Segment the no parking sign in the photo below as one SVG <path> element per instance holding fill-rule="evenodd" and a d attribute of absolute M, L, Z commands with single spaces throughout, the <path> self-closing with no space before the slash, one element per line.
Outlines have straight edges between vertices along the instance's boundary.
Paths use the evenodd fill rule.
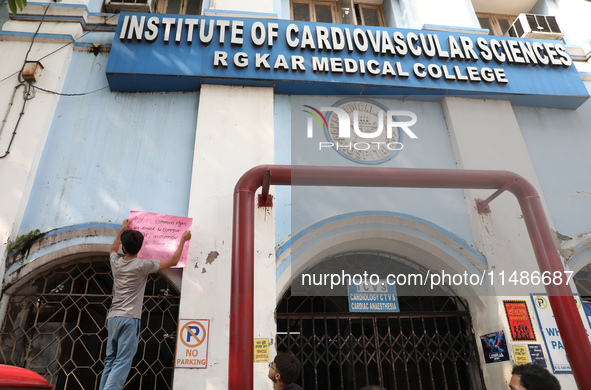
<path fill-rule="evenodd" d="M 208 337 L 209 337 L 209 319 L 179 319 L 178 325 L 177 340 L 175 363 L 175 368 L 207 368 Z"/>

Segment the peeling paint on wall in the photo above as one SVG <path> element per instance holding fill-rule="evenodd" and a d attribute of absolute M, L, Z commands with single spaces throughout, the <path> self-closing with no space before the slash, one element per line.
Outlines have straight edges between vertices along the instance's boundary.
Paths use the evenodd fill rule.
<path fill-rule="evenodd" d="M 208 255 L 206 260 L 206 264 L 211 264 L 216 260 L 219 255 L 220 254 L 216 251 L 211 251 Z"/>

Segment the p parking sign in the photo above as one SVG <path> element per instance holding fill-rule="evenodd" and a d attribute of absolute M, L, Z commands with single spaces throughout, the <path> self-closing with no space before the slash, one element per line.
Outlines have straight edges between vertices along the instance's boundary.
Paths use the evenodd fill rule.
<path fill-rule="evenodd" d="M 179 319 L 177 335 L 177 341 L 175 363 L 175 368 L 207 368 L 208 337 L 209 337 L 209 319 Z"/>

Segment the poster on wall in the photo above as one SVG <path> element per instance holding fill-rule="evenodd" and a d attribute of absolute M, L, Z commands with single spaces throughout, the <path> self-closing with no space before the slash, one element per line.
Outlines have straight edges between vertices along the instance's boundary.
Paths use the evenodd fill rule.
<path fill-rule="evenodd" d="M 529 360 L 527 351 L 527 347 L 524 345 L 513 345 L 512 347 L 515 365 L 521 365 L 529 363 Z"/>
<path fill-rule="evenodd" d="M 537 341 L 536 338 L 528 308 L 525 300 L 503 300 L 504 307 L 508 324 L 510 329 L 511 336 L 513 341 Z"/>
<path fill-rule="evenodd" d="M 529 344 L 528 347 L 531 360 L 532 363 L 543 367 L 546 368 L 547 366 L 542 347 L 540 344 Z"/>
<path fill-rule="evenodd" d="M 503 330 L 500 331 L 479 336 L 481 340 L 485 362 L 488 363 L 494 363 L 501 362 L 509 360 L 509 355 L 505 335 Z"/>
<path fill-rule="evenodd" d="M 572 372 L 560 334 L 547 294 L 531 294 L 531 298 L 535 309 L 546 346 L 549 354 L 550 360 L 554 373 L 570 373 Z M 573 297 L 580 315 L 581 319 L 591 342 L 591 326 L 585 314 L 580 296 L 576 293 Z"/>
<path fill-rule="evenodd" d="M 129 229 L 140 231 L 144 236 L 144 241 L 141 249 L 138 254 L 138 258 L 160 260 L 170 259 L 176 250 L 181 239 L 181 235 L 191 227 L 192 223 L 192 218 L 175 216 L 137 211 L 131 211 L 129 218 Z M 189 242 L 186 242 L 180 259 L 176 267 L 181 268 L 185 266 L 187 257 Z"/>
<path fill-rule="evenodd" d="M 261 362 L 269 362 L 269 338 L 254 338 L 254 363 Z"/>

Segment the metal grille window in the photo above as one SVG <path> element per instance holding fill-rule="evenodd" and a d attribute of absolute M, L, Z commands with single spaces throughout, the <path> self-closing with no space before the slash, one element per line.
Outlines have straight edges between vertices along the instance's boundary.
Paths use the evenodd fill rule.
<path fill-rule="evenodd" d="M 293 296 L 288 289 L 277 308 L 277 351 L 290 352 L 302 361 L 303 369 L 300 381 L 304 390 L 324 390 L 331 389 L 356 390 L 366 385 L 380 385 L 390 390 L 409 389 L 480 389 L 484 387 L 469 311 L 460 298 L 447 296 L 399 296 L 400 313 L 349 313 L 347 296 Z M 393 255 L 375 253 L 376 260 L 379 264 L 387 259 L 392 260 Z M 369 253 L 355 253 L 345 255 L 353 258 L 367 257 Z M 345 256 L 335 256 L 342 261 Z"/>
<path fill-rule="evenodd" d="M 591 298 L 591 263 L 581 269 L 574 275 L 574 279 L 577 290 L 582 297 L 586 297 Z"/>
<path fill-rule="evenodd" d="M 88 261 L 58 267 L 33 280 L 15 292 L 11 297 L 0 334 L 0 362 L 27 368 L 39 373 L 58 389 L 70 390 L 98 388 L 103 367 L 107 338 L 106 319 L 107 311 L 110 306 L 113 281 L 109 264 L 104 261 Z M 179 300 L 178 294 L 170 283 L 160 274 L 152 274 L 148 279 L 142 317 L 142 330 L 137 352 L 125 389 L 171 389 L 172 379 Z"/>

